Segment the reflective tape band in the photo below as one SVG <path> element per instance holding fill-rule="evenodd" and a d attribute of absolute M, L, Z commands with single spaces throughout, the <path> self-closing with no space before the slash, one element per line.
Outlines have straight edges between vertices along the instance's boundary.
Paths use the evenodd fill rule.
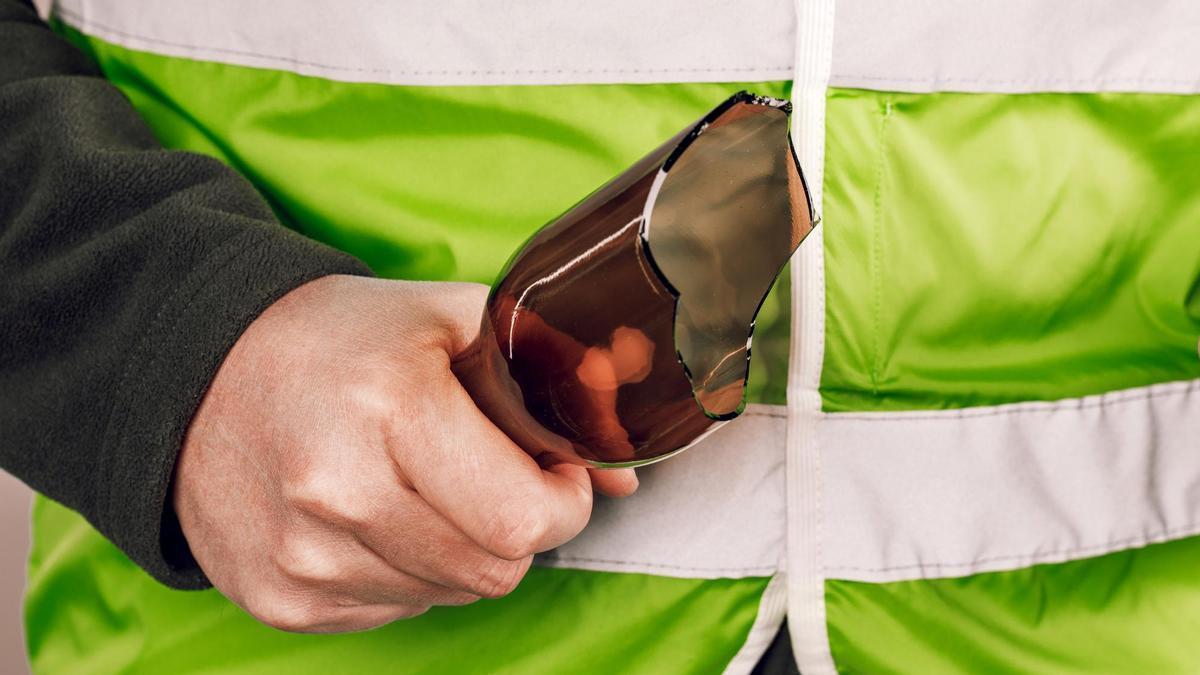
<path fill-rule="evenodd" d="M 873 414 L 826 414 L 817 427 L 822 456 L 825 532 L 823 560 L 826 577 L 874 582 L 968 575 L 1082 558 L 1200 534 L 1200 379 L 1131 389 L 1102 395 L 1045 403 L 1026 403 L 949 411 Z"/>
<path fill-rule="evenodd" d="M 784 432 L 786 412 L 781 406 L 750 405 L 741 417 L 725 425 L 692 448 L 664 462 L 638 469 L 640 487 L 634 495 L 621 499 L 597 498 L 591 521 L 580 536 L 537 560 L 540 565 L 602 571 L 629 572 L 692 578 L 731 578 L 771 576 L 780 566 L 786 527 L 784 509 Z"/>
<path fill-rule="evenodd" d="M 917 1 L 845 0 L 839 1 L 833 84 L 841 87 L 910 92 L 948 91 L 1010 93 L 1055 92 L 1119 92 L 1200 93 L 1200 42 L 1194 38 L 1200 25 L 1200 4 L 1189 0 L 1145 0 L 1135 3 L 1119 0 L 970 0 L 925 0 Z"/>
<path fill-rule="evenodd" d="M 116 0 L 60 0 L 56 6 L 60 16 L 84 32 L 130 48 L 183 57 L 289 71 L 337 80 L 412 85 L 471 85 L 786 80 L 791 76 L 790 0 L 746 0 L 742 3 L 610 0 L 604 2 L 428 0 L 383 3 L 360 0 L 337 2 L 262 2 L 161 0 L 136 6 Z"/>
<path fill-rule="evenodd" d="M 739 2 L 610 0 L 590 3 L 543 0 L 481 3 L 459 0 L 376 3 L 368 0 L 273 2 L 159 0 L 148 4 L 117 0 L 57 0 L 57 15 L 83 32 L 129 48 L 180 57 L 283 70 L 335 80 L 408 85 L 468 85 L 756 81 L 792 78 L 795 12 L 789 0 L 743 0 Z M 1200 93 L 1200 42 L 1193 37 L 1200 20 L 1200 4 L 1185 0 L 1152 0 L 1136 3 L 1108 0 L 910 1 L 842 0 L 837 13 L 831 85 L 896 91 L 1037 92 L 1117 92 Z"/>
<path fill-rule="evenodd" d="M 959 576 L 1079 559 L 1200 534 L 1200 380 L 1149 386 L 1075 399 L 927 412 L 821 414 L 808 417 L 820 455 L 821 537 L 819 565 L 822 577 L 875 582 Z M 745 416 L 727 425 L 697 447 L 669 461 L 640 470 L 641 489 L 629 499 L 598 501 L 592 522 L 578 539 L 539 560 L 540 565 L 694 578 L 767 576 L 779 569 L 787 530 L 784 489 L 786 414 L 782 407 L 751 406 Z"/>

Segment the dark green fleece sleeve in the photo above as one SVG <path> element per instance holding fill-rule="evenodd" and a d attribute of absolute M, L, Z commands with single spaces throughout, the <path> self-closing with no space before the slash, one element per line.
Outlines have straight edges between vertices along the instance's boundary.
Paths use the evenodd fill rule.
<path fill-rule="evenodd" d="M 362 263 L 283 228 L 253 186 L 221 162 L 201 155 L 163 150 L 126 99 L 83 54 L 51 32 L 26 2 L 0 0 L 0 465 L 43 494 L 78 511 L 141 566 L 164 583 L 179 588 L 204 588 L 208 583 L 189 553 L 166 497 L 184 431 L 220 362 L 247 325 L 274 300 L 308 280 L 334 273 L 368 274 Z"/>

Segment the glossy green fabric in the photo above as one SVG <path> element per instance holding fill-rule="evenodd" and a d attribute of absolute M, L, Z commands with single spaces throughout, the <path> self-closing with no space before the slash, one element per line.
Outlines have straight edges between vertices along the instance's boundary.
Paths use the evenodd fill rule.
<path fill-rule="evenodd" d="M 821 394 L 826 410 L 905 410 L 1071 397 L 1200 375 L 1200 190 L 1196 189 L 1200 104 L 1188 97 L 1141 95 L 918 95 L 833 89 L 828 99 L 824 223 L 828 323 Z M 256 182 L 288 225 L 359 255 L 386 277 L 489 281 L 512 249 L 531 231 L 737 88 L 786 97 L 786 83 L 454 88 L 352 84 L 132 52 L 78 35 L 168 145 L 220 156 Z M 28 616 L 31 652 L 39 671 L 73 671 L 79 658 L 103 672 L 124 664 L 146 672 L 239 667 L 255 672 L 324 669 L 471 672 L 485 662 L 533 672 L 701 672 L 721 669 L 747 634 L 765 580 L 691 581 L 631 575 L 535 569 L 516 595 L 498 602 L 444 611 L 363 635 L 322 638 L 285 635 L 262 628 L 214 593 L 184 594 L 159 588 L 76 516 L 45 503 L 39 505 Z M 827 583 L 829 634 L 843 672 L 1179 672 L 1193 654 L 1199 608 L 1198 544 L 1190 540 L 1085 561 L 958 579 L 877 584 Z M 751 400 L 783 402 L 788 313 L 777 291 L 764 309 L 755 335 Z"/>
<path fill-rule="evenodd" d="M 73 512 L 41 498 L 34 509 L 39 532 L 33 545 L 26 616 L 27 638 L 34 671 L 41 673 L 432 673 L 718 673 L 741 647 L 755 617 L 766 578 L 706 581 L 623 574 L 533 568 L 516 592 L 505 598 L 462 607 L 434 609 L 422 616 L 363 633 L 321 636 L 283 633 L 260 624 L 214 591 L 188 592 L 171 590 L 154 581 Z"/>
<path fill-rule="evenodd" d="M 1172 675 L 1200 672 L 1200 538 L 1192 538 L 1078 561 L 960 578 L 877 584 L 842 581 L 826 581 L 827 614 L 832 651 L 841 673 L 878 675 L 918 673 L 925 675 L 994 673 Z"/>
<path fill-rule="evenodd" d="M 126 93 L 166 146 L 211 154 L 234 166 L 257 185 L 287 225 L 361 257 L 383 277 L 490 282 L 514 249 L 538 227 L 740 88 L 786 98 L 785 83 L 553 87 L 431 88 L 339 83 L 281 72 L 169 58 L 118 48 L 59 27 L 97 59 L 108 77 Z M 154 582 L 75 514 L 40 498 L 34 516 L 35 539 L 25 614 L 30 657 L 37 672 L 279 672 L 399 672 L 708 673 L 721 671 L 745 641 L 767 579 L 705 580 L 534 568 L 512 596 L 463 608 L 443 609 L 368 633 L 330 637 L 290 635 L 264 627 L 215 592 L 175 592 Z M 765 305 L 756 329 L 751 401 L 784 400 L 788 325 L 786 288 Z"/>
<path fill-rule="evenodd" d="M 836 89 L 829 96 L 824 198 L 827 302 L 826 350 L 821 390 L 826 411 L 874 411 L 950 408 L 1077 396 L 1200 376 L 1200 97 L 1123 94 L 1020 95 L 909 94 Z M 1192 539 L 1068 563 L 961 578 L 875 584 L 833 580 L 826 582 L 828 632 L 838 669 L 846 673 L 1187 673 L 1200 671 L 1200 542 Z"/>
<path fill-rule="evenodd" d="M 915 94 L 837 90 L 829 95 L 824 199 L 827 301 L 826 351 L 821 388 L 825 409 L 835 411 L 947 408 L 1080 396 L 1180 379 L 1200 378 L 1200 132 L 1200 97 L 1129 94 L 1045 94 L 1041 95 Z"/>
<path fill-rule="evenodd" d="M 791 83 L 777 82 L 559 86 L 411 87 L 339 82 L 278 71 L 167 57 L 125 49 L 58 27 L 94 56 L 110 80 L 125 92 L 165 146 L 206 153 L 224 160 L 254 182 L 286 225 L 357 256 L 383 277 L 491 283 L 512 252 L 537 229 L 740 89 L 787 99 Z M 778 290 L 767 299 L 756 321 L 752 367 L 747 394 L 749 402 L 781 404 L 785 401 L 790 305 Z"/>

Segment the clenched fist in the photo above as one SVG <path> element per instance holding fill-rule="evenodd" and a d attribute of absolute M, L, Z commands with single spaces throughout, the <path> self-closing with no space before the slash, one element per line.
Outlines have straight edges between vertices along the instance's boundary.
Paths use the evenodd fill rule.
<path fill-rule="evenodd" d="M 225 359 L 190 425 L 178 463 L 172 500 L 187 540 L 199 565 L 219 591 L 263 622 L 285 630 L 315 632 L 362 630 L 421 613 L 433 605 L 454 605 L 510 593 L 524 575 L 534 554 L 566 542 L 582 529 L 590 516 L 593 486 L 618 497 L 637 489 L 632 470 L 595 472 L 567 464 L 543 469 L 482 415 L 450 370 L 451 359 L 468 345 L 478 331 L 487 288 L 471 284 L 390 281 L 331 275 L 309 283 L 281 298 L 252 323 Z"/>

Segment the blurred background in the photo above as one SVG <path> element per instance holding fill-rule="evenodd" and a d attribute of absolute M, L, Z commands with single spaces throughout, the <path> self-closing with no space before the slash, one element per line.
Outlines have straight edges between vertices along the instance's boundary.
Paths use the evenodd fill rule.
<path fill-rule="evenodd" d="M 26 578 L 26 558 L 29 547 L 30 528 L 29 523 L 32 493 L 25 485 L 4 471 L 0 470 L 0 673 L 5 674 L 21 675 L 29 672 L 25 657 L 25 647 L 23 638 L 21 601 Z"/>

